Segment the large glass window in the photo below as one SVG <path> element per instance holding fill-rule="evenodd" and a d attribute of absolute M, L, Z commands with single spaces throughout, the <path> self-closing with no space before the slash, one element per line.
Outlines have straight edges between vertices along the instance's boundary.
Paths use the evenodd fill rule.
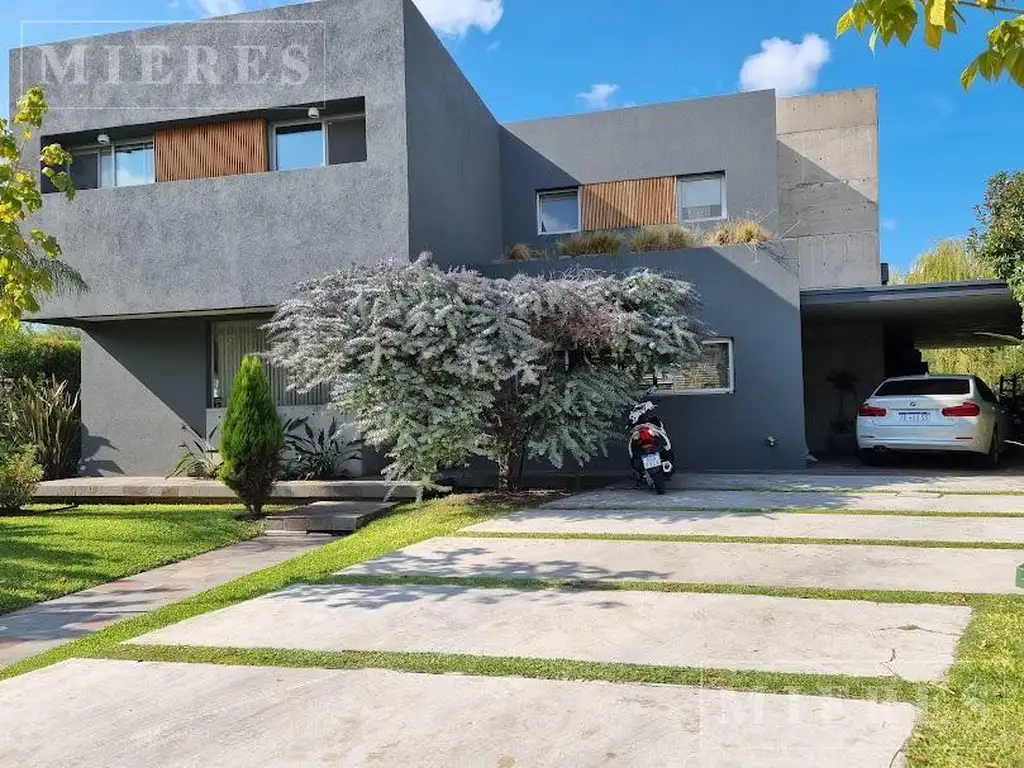
<path fill-rule="evenodd" d="M 325 162 L 325 148 L 322 123 L 316 123 L 276 127 L 274 148 L 275 168 L 279 170 L 288 170 L 323 166 Z"/>
<path fill-rule="evenodd" d="M 683 223 L 720 219 L 726 217 L 725 190 L 725 173 L 717 173 L 699 176 L 680 177 L 678 181 L 679 220 Z"/>
<path fill-rule="evenodd" d="M 580 210 L 578 189 L 547 191 L 537 194 L 538 234 L 546 235 L 572 233 L 580 230 Z"/>
<path fill-rule="evenodd" d="M 363 162 L 367 159 L 366 120 L 364 115 L 348 115 L 321 120 L 279 124 L 272 128 L 272 137 L 275 170 L 285 170 L 319 167 L 329 165 Z"/>
<path fill-rule="evenodd" d="M 243 358 L 247 355 L 265 352 L 268 347 L 266 335 L 260 328 L 268 319 L 255 320 L 239 320 L 217 321 L 212 324 L 211 405 L 216 408 L 227 406 L 231 396 L 231 389 Z M 289 391 L 288 386 L 290 382 L 286 372 L 271 365 L 265 364 L 272 392 L 279 406 L 314 406 L 327 404 L 329 400 L 329 388 L 323 385 L 307 393 Z"/>
<path fill-rule="evenodd" d="M 665 394 L 729 394 L 734 392 L 733 343 L 731 339 L 711 339 L 703 342 L 703 351 L 699 358 L 678 369 L 654 375 L 654 384 Z"/>
<path fill-rule="evenodd" d="M 99 146 L 70 149 L 73 159 L 67 170 L 76 190 L 82 190 L 150 184 L 155 183 L 154 145 L 152 141 L 144 140 Z M 43 177 L 42 192 L 52 192 L 56 191 L 47 178 Z"/>
<path fill-rule="evenodd" d="M 152 141 L 137 144 L 115 145 L 114 150 L 114 185 L 119 187 L 134 186 L 155 183 L 154 148 Z"/>

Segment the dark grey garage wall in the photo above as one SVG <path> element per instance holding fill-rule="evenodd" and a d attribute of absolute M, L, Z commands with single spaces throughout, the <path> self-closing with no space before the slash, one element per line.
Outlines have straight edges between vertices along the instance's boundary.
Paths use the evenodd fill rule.
<path fill-rule="evenodd" d="M 488 275 L 506 277 L 521 271 L 531 274 L 554 273 L 578 266 L 618 274 L 642 267 L 674 274 L 691 283 L 702 297 L 702 315 L 716 335 L 734 339 L 735 393 L 730 395 L 664 395 L 658 404 L 684 470 L 742 470 L 792 469 L 805 467 L 805 425 L 798 276 L 782 263 L 784 255 L 770 252 L 780 246 L 774 245 L 755 251 L 743 246 L 718 249 L 700 248 L 678 252 L 490 265 L 482 270 Z M 599 459 L 586 467 L 586 473 L 628 475 L 624 457 L 624 444 L 610 445 L 610 459 Z M 764 443 L 768 436 L 777 438 L 774 449 Z"/>
<path fill-rule="evenodd" d="M 120 321 L 87 324 L 83 329 L 82 381 L 83 459 L 85 475 L 114 475 L 167 476 L 181 455 L 182 425 L 186 423 L 202 435 L 205 429 L 208 358 L 207 325 L 205 319 L 192 319 Z"/>
<path fill-rule="evenodd" d="M 731 216 L 758 212 L 774 232 L 778 207 L 775 92 L 763 91 L 669 104 L 606 111 L 504 125 L 501 140 L 504 244 L 524 243 L 545 244 L 536 232 L 536 190 L 626 179 L 726 171 L 727 207 Z"/>
<path fill-rule="evenodd" d="M 72 204 L 51 196 L 34 223 L 58 236 L 68 261 L 81 270 L 92 291 L 78 298 L 51 298 L 44 303 L 39 319 L 224 309 L 274 305 L 286 297 L 294 283 L 352 263 L 367 263 L 409 253 L 408 182 L 406 138 L 403 0 L 330 0 L 213 20 L 80 40 L 89 50 L 83 84 L 51 84 L 46 93 L 54 108 L 46 132 L 54 134 L 81 132 L 92 141 L 98 132 L 135 124 L 145 136 L 155 123 L 365 96 L 367 119 L 367 162 L 347 165 L 81 192 Z M 236 44 L 263 45 L 276 52 L 296 40 L 315 41 L 321 39 L 319 54 L 312 45 L 309 80 L 303 85 L 282 85 L 276 77 L 261 85 L 236 86 L 228 74 L 221 85 L 138 86 L 139 71 L 128 52 L 141 46 L 165 46 L 180 79 L 181 58 L 189 45 L 215 45 L 225 60 L 232 58 Z M 23 67 L 28 82 L 41 72 L 40 49 L 26 48 L 12 53 L 11 92 L 17 91 Z M 125 46 L 120 85 L 107 84 L 106 46 Z M 59 44 L 56 55 L 63 61 L 74 43 Z"/>
<path fill-rule="evenodd" d="M 498 258 L 502 251 L 501 235 L 500 162 L 498 126 L 492 115 L 411 1 L 405 0 L 406 81 L 408 134 L 410 249 L 413 255 L 429 249 L 438 265 L 479 264 Z"/>

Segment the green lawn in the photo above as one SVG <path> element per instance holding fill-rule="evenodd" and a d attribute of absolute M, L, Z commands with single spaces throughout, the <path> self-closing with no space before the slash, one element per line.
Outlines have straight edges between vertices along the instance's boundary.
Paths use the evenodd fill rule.
<path fill-rule="evenodd" d="M 261 529 L 259 525 L 234 519 L 243 509 L 239 506 L 146 505 L 142 506 L 88 506 L 57 512 L 0 517 L 0 614 L 183 559 L 257 535 Z"/>

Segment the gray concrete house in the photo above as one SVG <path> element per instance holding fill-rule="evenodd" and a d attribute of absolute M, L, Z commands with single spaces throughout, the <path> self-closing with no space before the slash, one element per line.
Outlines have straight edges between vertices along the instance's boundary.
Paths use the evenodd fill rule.
<path fill-rule="evenodd" d="M 77 326 L 83 331 L 83 472 L 89 474 L 165 475 L 178 458 L 183 423 L 202 433 L 218 422 L 241 357 L 264 347 L 259 326 L 298 282 L 346 265 L 430 250 L 442 265 L 470 265 L 497 276 L 523 266 L 502 260 L 507 247 L 520 242 L 546 248 L 568 232 L 680 222 L 700 229 L 729 216 L 756 215 L 777 237 L 770 245 L 593 258 L 586 265 L 619 271 L 641 265 L 672 271 L 696 284 L 715 334 L 700 365 L 669 374 L 663 410 L 687 467 L 725 470 L 803 467 L 806 451 L 842 450 L 831 372 L 856 373 L 859 398 L 884 376 L 915 369 L 915 347 L 984 329 L 1016 330 L 1016 311 L 1002 284 L 901 288 L 885 287 L 879 253 L 877 103 L 873 88 L 786 99 L 758 92 L 502 125 L 492 115 L 410 0 L 328 0 L 253 13 L 18 49 L 11 53 L 11 99 L 31 84 L 44 84 L 52 108 L 45 137 L 73 150 L 77 201 L 49 200 L 37 224 L 55 234 L 92 289 L 85 295 L 49 299 L 36 320 Z M 326 392 L 290 393 L 280 371 L 271 376 L 282 412 L 292 415 L 322 412 Z M 533 270 L 563 269 L 565 262 L 530 262 Z M 593 470 L 614 471 L 614 460 Z"/>

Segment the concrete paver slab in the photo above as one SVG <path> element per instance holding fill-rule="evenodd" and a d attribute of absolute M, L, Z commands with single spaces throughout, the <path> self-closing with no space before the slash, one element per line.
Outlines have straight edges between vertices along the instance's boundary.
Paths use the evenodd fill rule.
<path fill-rule="evenodd" d="M 255 571 L 266 568 L 331 541 L 331 537 L 309 536 L 281 538 L 262 537 L 242 542 L 188 559 L 0 616 L 0 667 L 28 658 L 80 636 L 97 631 L 107 625 L 176 601 Z"/>
<path fill-rule="evenodd" d="M 914 706 L 820 697 L 781 696 L 679 687 L 410 674 L 378 670 L 283 669 L 74 660 L 0 684 L 0 765 L 64 766 L 101 765 L 111 768 L 199 766 L 254 768 L 288 766 L 380 766 L 384 768 L 472 766 L 699 766 L 703 768 L 787 768 L 796 765 L 841 765 L 845 768 L 886 768 L 910 733 L 916 713 Z"/>
<path fill-rule="evenodd" d="M 515 512 L 507 517 L 488 521 L 469 527 L 466 531 L 557 534 L 686 535 L 895 540 L 1021 543 L 1024 550 L 1024 518 L 876 516 L 863 516 L 832 514 L 796 514 L 765 512 L 623 510 L 566 510 L 542 508 Z"/>
<path fill-rule="evenodd" d="M 615 541 L 450 537 L 417 544 L 347 570 L 345 574 L 385 574 L 536 579 L 629 580 L 748 585 L 1007 594 L 1016 593 L 1015 570 L 1024 559 L 1024 551 L 884 546 L 795 544 L 730 544 L 701 542 Z"/>
<path fill-rule="evenodd" d="M 970 616 L 970 608 L 712 594 L 491 589 L 438 586 L 297 585 L 281 591 L 152 632 L 131 642 L 146 644 L 249 648 L 270 647 L 325 651 L 347 650 L 445 653 L 714 668 L 870 676 L 898 675 L 909 680 L 940 680 L 952 662 L 955 645 Z"/>
<path fill-rule="evenodd" d="M 944 493 L 1024 493 L 1024 475 L 1019 470 L 998 472 L 984 470 L 970 473 L 960 473 L 946 469 L 891 473 L 874 473 L 860 467 L 840 473 L 821 472 L 800 473 L 691 473 L 676 475 L 671 485 L 680 489 L 724 489 L 834 491 L 914 492 L 921 491 Z"/>
<path fill-rule="evenodd" d="M 910 512 L 928 511 L 966 514 L 1005 513 L 1024 515 L 1024 497 L 991 495 L 944 495 L 924 492 L 888 493 L 839 492 L 821 491 L 808 492 L 695 490 L 671 491 L 660 497 L 649 491 L 604 490 L 570 497 L 547 505 L 547 509 L 562 509 L 597 510 L 629 508 L 667 508 L 753 510 L 802 509 L 812 508 Z"/>

